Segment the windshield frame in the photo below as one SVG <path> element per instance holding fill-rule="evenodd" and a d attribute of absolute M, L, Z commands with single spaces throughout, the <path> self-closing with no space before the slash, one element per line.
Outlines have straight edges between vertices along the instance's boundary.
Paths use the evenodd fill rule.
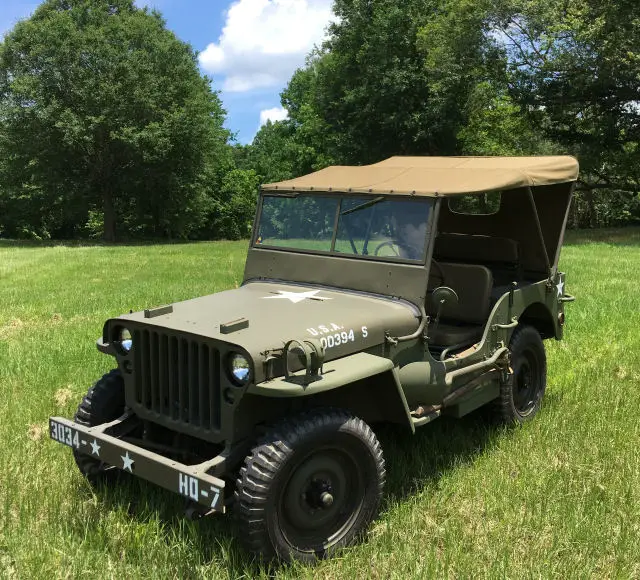
<path fill-rule="evenodd" d="M 435 230 L 436 208 L 436 198 L 418 197 L 410 195 L 380 195 L 366 193 L 346 192 L 290 192 L 261 191 L 253 227 L 250 247 L 254 249 L 334 257 L 379 262 L 396 263 L 417 266 L 422 266 L 426 264 Z M 339 234 L 339 220 L 342 215 L 347 215 L 361 208 L 371 207 L 385 201 L 401 201 L 399 200 L 418 201 L 429 206 L 427 222 L 422 254 L 419 259 L 404 258 L 400 256 L 385 256 L 357 253 L 348 253 L 335 250 L 336 241 Z M 258 241 L 264 198 L 270 197 L 299 198 L 304 196 L 337 199 L 330 250 L 309 249 L 274 245 Z M 343 214 L 341 209 L 344 199 L 362 198 L 362 205 L 346 210 L 348 214 Z M 367 233 L 367 237 L 362 248 L 366 250 L 370 240 Z"/>

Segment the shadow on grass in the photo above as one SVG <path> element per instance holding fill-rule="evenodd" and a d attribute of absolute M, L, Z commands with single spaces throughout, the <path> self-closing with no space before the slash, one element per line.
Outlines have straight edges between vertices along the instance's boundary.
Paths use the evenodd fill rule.
<path fill-rule="evenodd" d="M 596 243 L 606 244 L 618 246 L 640 246 L 640 227 L 633 226 L 618 228 L 610 228 L 587 230 L 571 230 L 566 232 L 564 244 L 568 246 L 573 245 L 582 245 Z"/>
<path fill-rule="evenodd" d="M 187 518 L 185 512 L 189 504 L 185 499 L 146 481 L 118 471 L 113 477 L 93 488 L 100 505 L 100 510 L 109 513 L 125 512 L 128 518 L 143 526 L 147 525 L 151 522 L 159 522 L 161 530 L 160 535 L 166 546 L 166 551 L 171 551 L 188 549 L 189 555 L 174 564 L 179 568 L 190 569 L 195 565 L 216 565 L 224 569 L 230 577 L 242 577 L 253 578 L 268 575 L 270 569 L 242 549 L 237 539 L 238 532 L 230 514 L 219 514 L 194 520 Z M 79 523 L 76 532 L 81 538 L 86 534 L 85 523 Z M 88 499 L 93 492 L 84 484 L 77 492 L 86 495 Z"/>
<path fill-rule="evenodd" d="M 384 503 L 400 501 L 424 489 L 425 484 L 436 481 L 447 472 L 473 462 L 478 455 L 489 447 L 504 430 L 491 421 L 487 410 L 482 409 L 460 419 L 445 416 L 431 424 L 419 429 L 412 435 L 408 430 L 388 425 L 381 426 L 376 431 L 383 447 L 387 470 L 387 482 Z"/>
<path fill-rule="evenodd" d="M 268 577 L 287 568 L 287 564 L 264 565 L 243 550 L 237 540 L 237 529 L 230 514 L 207 517 L 196 521 L 189 521 L 183 513 L 187 505 L 182 498 L 145 481 L 120 473 L 116 481 L 101 485 L 95 490 L 102 508 L 108 512 L 125 511 L 129 517 L 141 524 L 157 521 L 161 523 L 167 549 L 180 545 L 197 551 L 197 561 L 205 565 L 216 564 L 224 568 L 230 577 Z M 390 502 L 400 501 L 423 489 L 426 483 L 437 480 L 448 471 L 472 462 L 503 430 L 492 425 L 482 410 L 460 420 L 444 417 L 413 435 L 405 428 L 387 425 L 377 426 L 376 431 L 384 448 L 387 470 L 387 484 L 382 509 Z M 87 531 L 78 529 L 80 536 Z M 84 493 L 90 493 L 85 486 Z"/>

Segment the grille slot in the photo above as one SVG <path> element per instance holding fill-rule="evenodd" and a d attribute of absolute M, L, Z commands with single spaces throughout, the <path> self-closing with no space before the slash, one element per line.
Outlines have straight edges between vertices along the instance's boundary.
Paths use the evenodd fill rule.
<path fill-rule="evenodd" d="M 158 331 L 146 329 L 137 329 L 133 331 L 134 375 L 134 391 L 136 407 L 193 428 L 209 430 L 220 430 L 221 418 L 220 383 L 220 351 L 211 345 L 183 337 L 173 336 Z"/>

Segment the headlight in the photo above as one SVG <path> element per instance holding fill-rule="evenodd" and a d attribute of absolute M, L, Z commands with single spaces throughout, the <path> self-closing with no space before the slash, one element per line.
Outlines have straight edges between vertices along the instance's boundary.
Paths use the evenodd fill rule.
<path fill-rule="evenodd" d="M 242 386 L 246 384 L 250 377 L 250 371 L 251 369 L 250 364 L 246 357 L 241 354 L 236 353 L 231 356 L 229 360 L 231 377 L 238 386 Z"/>
<path fill-rule="evenodd" d="M 117 337 L 117 341 L 119 346 L 124 353 L 127 354 L 130 352 L 132 345 L 132 337 L 131 333 L 128 329 L 123 327 L 118 330 Z"/>

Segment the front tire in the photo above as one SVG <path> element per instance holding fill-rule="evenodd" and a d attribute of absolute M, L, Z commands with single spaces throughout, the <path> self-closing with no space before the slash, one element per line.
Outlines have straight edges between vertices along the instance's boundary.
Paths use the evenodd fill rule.
<path fill-rule="evenodd" d="M 310 563 L 356 541 L 365 531 L 378 512 L 386 475 L 382 450 L 377 438 L 365 422 L 345 411 L 329 409 L 312 411 L 282 422 L 273 427 L 246 458 L 238 478 L 235 492 L 236 514 L 240 528 L 240 537 L 248 550 L 268 560 L 275 558 L 287 561 L 295 560 Z"/>
<path fill-rule="evenodd" d="M 539 411 L 546 386 L 546 355 L 543 342 L 538 331 L 533 326 L 519 326 L 513 333 L 509 344 L 512 372 L 506 381 L 502 382 L 500 396 L 496 403 L 497 416 L 504 424 L 521 424 L 532 419 Z"/>
<path fill-rule="evenodd" d="M 92 427 L 115 420 L 123 414 L 125 405 L 124 382 L 119 369 L 113 369 L 98 380 L 90 389 L 81 402 L 74 417 L 74 422 L 87 427 Z M 82 454 L 74 450 L 74 459 L 81 473 L 92 483 L 96 483 L 103 478 L 108 472 L 115 471 L 114 468 L 88 455 Z"/>

